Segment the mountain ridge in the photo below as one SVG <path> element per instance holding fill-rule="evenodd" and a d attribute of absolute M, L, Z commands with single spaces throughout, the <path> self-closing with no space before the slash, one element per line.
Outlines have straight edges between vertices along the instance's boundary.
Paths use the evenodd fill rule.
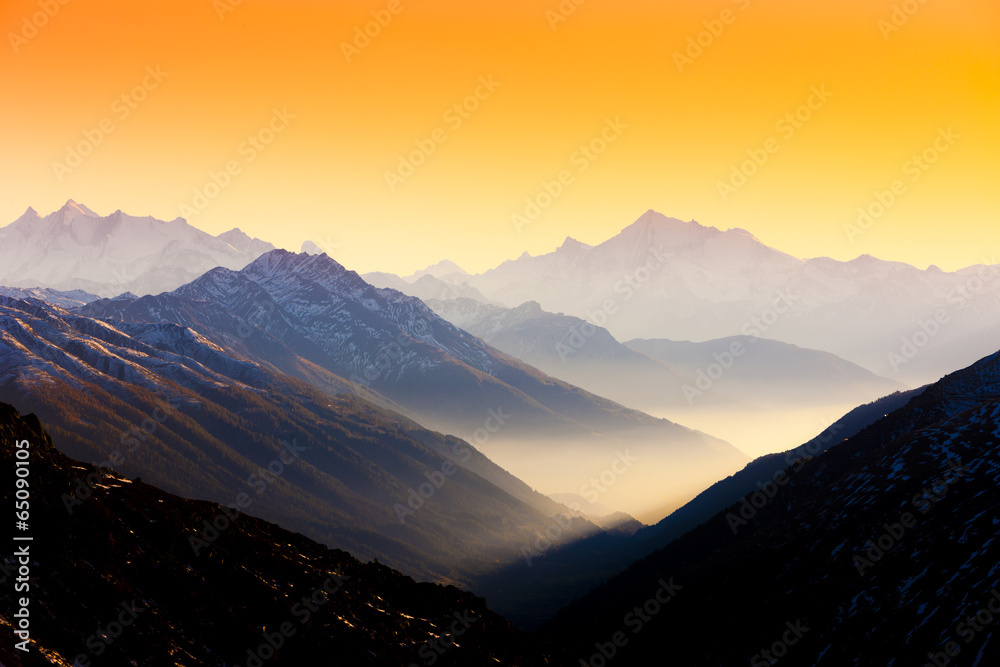
<path fill-rule="evenodd" d="M 150 216 L 130 216 L 118 209 L 110 215 L 102 216 L 71 199 L 59 209 L 43 217 L 30 208 L 15 221 L 0 230 L 0 284 L 24 288 L 40 287 L 61 290 L 82 289 L 106 298 L 129 290 L 141 294 L 169 291 L 218 265 L 240 268 L 264 252 L 274 249 L 272 244 L 245 235 L 237 228 L 216 236 L 203 232 L 179 217 L 169 221 L 158 220 Z"/>

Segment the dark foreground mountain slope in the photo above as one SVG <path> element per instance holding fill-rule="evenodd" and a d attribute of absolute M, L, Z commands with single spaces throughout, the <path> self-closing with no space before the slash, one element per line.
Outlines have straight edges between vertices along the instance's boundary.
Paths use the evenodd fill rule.
<path fill-rule="evenodd" d="M 516 591 L 519 596 L 510 606 L 519 611 L 513 618 L 525 628 L 537 628 L 560 608 L 558 600 L 570 596 L 583 594 L 588 582 L 614 576 L 631 563 L 663 548 L 686 533 L 696 528 L 741 499 L 765 486 L 795 461 L 817 455 L 859 432 L 910 401 L 923 390 L 913 390 L 894 394 L 852 410 L 810 441 L 788 452 L 772 454 L 757 458 L 740 471 L 716 483 L 654 525 L 638 528 L 627 535 L 595 534 L 580 540 L 561 543 L 535 557 L 516 562 L 480 580 L 480 591 L 489 598 L 496 593 Z M 516 583 L 529 579 L 539 583 L 530 587 L 517 587 Z"/>
<path fill-rule="evenodd" d="M 740 471 L 714 484 L 683 506 L 656 524 L 643 530 L 640 536 L 646 545 L 665 544 L 703 523 L 719 512 L 773 480 L 775 476 L 799 459 L 815 456 L 853 436 L 891 412 L 904 406 L 923 390 L 919 389 L 895 393 L 873 402 L 856 408 L 832 424 L 816 437 L 801 446 L 783 453 L 770 454 L 757 458 Z"/>
<path fill-rule="evenodd" d="M 17 594 L 29 597 L 30 631 L 26 653 L 14 648 L 15 601 L 13 587 L 18 563 L 6 556 L 0 564 L 0 622 L 5 640 L 0 643 L 0 663 L 11 667 L 172 665 L 217 667 L 239 665 L 454 665 L 550 665 L 545 649 L 490 610 L 482 599 L 450 587 L 418 583 L 385 566 L 361 561 L 246 514 L 235 518 L 210 545 L 196 555 L 188 542 L 203 523 L 221 515 L 221 506 L 172 496 L 155 487 L 71 460 L 55 450 L 33 414 L 23 418 L 10 406 L 0 403 L 0 459 L 5 470 L 14 468 L 15 442 L 30 442 L 30 536 L 30 563 L 30 591 Z M 64 502 L 82 475 L 95 481 L 94 497 L 68 514 Z M 4 507 L 13 505 L 13 485 L 3 484 Z"/>
<path fill-rule="evenodd" d="M 633 565 L 560 613 L 546 628 L 550 636 L 571 645 L 576 656 L 595 665 L 613 653 L 615 665 L 648 665 L 669 655 L 673 664 L 696 665 L 830 665 L 992 665 L 1000 663 L 1000 642 L 995 640 L 1000 608 L 1000 551 L 996 543 L 1000 522 L 996 510 L 1000 494 L 1000 360 L 1000 353 L 947 377 L 853 437 L 811 459 L 797 461 L 768 488 L 751 495 L 659 551 Z M 663 583 L 672 584 L 673 597 L 660 593 Z"/>

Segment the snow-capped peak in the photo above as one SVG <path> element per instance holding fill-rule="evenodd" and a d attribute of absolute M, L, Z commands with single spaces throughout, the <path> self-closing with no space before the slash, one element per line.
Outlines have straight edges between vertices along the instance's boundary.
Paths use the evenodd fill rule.
<path fill-rule="evenodd" d="M 63 222 L 67 224 L 80 215 L 93 218 L 100 218 L 100 215 L 87 207 L 74 201 L 73 199 L 69 199 L 55 214 L 61 218 Z"/>
<path fill-rule="evenodd" d="M 0 229 L 0 283 L 18 287 L 49 287 L 57 290 L 80 289 L 104 297 L 110 297 L 127 290 L 141 295 L 173 290 L 218 265 L 238 270 L 263 253 L 273 249 L 272 245 L 234 230 L 217 238 L 190 225 L 180 217 L 168 222 L 148 216 L 133 217 L 118 209 L 111 215 L 102 216 L 70 198 L 60 209 L 42 217 L 31 207 L 14 223 Z"/>

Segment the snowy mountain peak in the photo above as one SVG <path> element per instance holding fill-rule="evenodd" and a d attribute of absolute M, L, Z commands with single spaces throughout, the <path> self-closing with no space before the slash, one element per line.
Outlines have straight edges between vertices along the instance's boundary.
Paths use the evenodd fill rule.
<path fill-rule="evenodd" d="M 101 216 L 84 205 L 78 203 L 70 198 L 59 210 L 55 212 L 54 217 L 58 219 L 64 224 L 70 224 L 77 216 L 82 216 L 92 218 L 100 218 Z"/>
<path fill-rule="evenodd" d="M 704 228 L 704 226 L 694 220 L 685 222 L 679 219 L 667 216 L 650 208 L 644 213 L 634 222 L 623 230 L 623 232 L 629 229 L 645 229 L 651 227 L 686 227 L 691 226 L 699 228 Z"/>
<path fill-rule="evenodd" d="M 152 294 L 173 290 L 218 265 L 238 270 L 265 252 L 273 249 L 273 245 L 237 232 L 219 239 L 190 225 L 181 217 L 167 223 L 149 216 L 137 217 L 128 215 L 119 209 L 109 216 L 102 216 L 70 198 L 60 209 L 42 217 L 31 208 L 15 222 L 0 229 L 0 283 L 15 287 L 46 287 L 58 290 L 82 289 L 103 297 L 111 297 L 127 290 L 140 294 Z"/>
<path fill-rule="evenodd" d="M 311 255 L 304 253 L 296 253 L 281 249 L 276 249 L 262 255 L 248 265 L 243 272 L 251 276 L 274 275 L 284 273 L 293 273 L 306 277 L 324 274 L 336 275 L 348 273 L 347 269 L 325 254 L 317 255 Z"/>

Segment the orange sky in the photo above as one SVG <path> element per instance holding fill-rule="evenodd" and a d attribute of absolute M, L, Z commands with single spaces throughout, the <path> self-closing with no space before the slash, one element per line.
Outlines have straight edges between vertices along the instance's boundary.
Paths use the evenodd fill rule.
<path fill-rule="evenodd" d="M 6 0 L 0 7 L 0 76 L 5 102 L 0 109 L 0 224 L 12 221 L 29 205 L 46 214 L 71 197 L 106 215 L 117 209 L 169 219 L 182 215 L 213 234 L 236 226 L 291 250 L 312 239 L 349 268 L 406 273 L 446 257 L 478 272 L 525 251 L 549 252 L 568 235 L 593 244 L 608 238 L 648 209 L 724 228 L 742 226 L 770 245 L 802 257 L 828 255 L 846 260 L 863 253 L 951 270 L 1000 253 L 1000 5 L 994 0 L 846 0 L 836 3 L 806 3 L 801 0 L 635 1 L 587 0 L 556 24 L 559 0 L 475 3 L 428 0 L 173 0 L 164 3 L 111 0 Z M 890 191 L 896 179 L 899 195 L 868 228 L 846 232 L 862 206 L 879 212 L 875 191 Z M 343 47 L 374 13 L 392 18 L 364 48 L 345 56 Z M 526 213 L 526 198 L 547 198 L 542 183 L 560 180 L 562 192 L 528 224 L 516 225 L 512 216 Z M 724 199 L 719 187 L 741 163 L 762 151 L 768 160 Z M 435 150 L 404 180 L 385 178 L 422 141 Z M 810 100 L 813 88 L 831 92 L 798 126 L 778 122 Z M 67 147 L 91 143 L 86 134 L 101 140 L 74 168 L 67 168 Z M 679 67 L 676 54 L 707 29 L 701 53 Z M 886 31 L 895 4 L 919 8 L 896 30 Z M 600 148 L 602 131 L 614 141 L 591 159 L 577 151 L 586 143 Z M 224 171 L 231 162 L 236 173 L 214 193 L 210 173 Z M 466 118 L 448 111 L 479 91 Z M 924 169 L 908 161 L 925 151 L 937 160 Z M 246 139 L 262 131 L 272 142 L 255 149 Z M 196 189 L 218 195 L 197 211 Z M 59 8 L 51 18 L 39 13 L 48 3 Z M 494 91 L 482 86 L 480 77 L 498 83 Z M 275 119 L 275 108 L 295 118 Z"/>

